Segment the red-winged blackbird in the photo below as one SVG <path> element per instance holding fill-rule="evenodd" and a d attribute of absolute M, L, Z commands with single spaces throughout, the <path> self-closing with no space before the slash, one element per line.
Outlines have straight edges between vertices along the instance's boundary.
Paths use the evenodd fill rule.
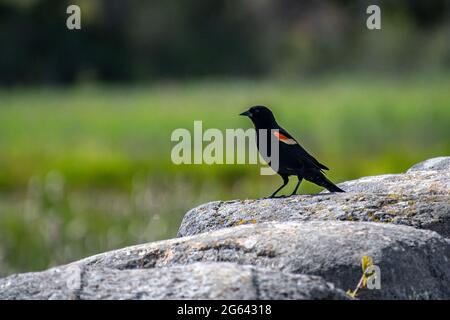
<path fill-rule="evenodd" d="M 240 114 L 240 115 L 249 117 L 253 123 L 257 132 L 257 146 L 260 153 L 265 157 L 271 158 L 271 133 L 279 140 L 279 149 L 278 168 L 271 167 L 283 178 L 283 185 L 276 190 L 270 197 L 274 197 L 279 191 L 287 185 L 290 176 L 294 175 L 298 177 L 298 182 L 294 190 L 291 195 L 295 195 L 303 179 L 307 180 L 325 188 L 331 192 L 345 192 L 331 182 L 324 174 L 322 170 L 329 170 L 326 166 L 322 164 L 312 156 L 285 130 L 277 123 L 271 110 L 264 106 L 255 106 Z M 260 150 L 259 133 L 260 128 L 267 130 L 267 141 L 266 146 L 267 150 L 266 154 Z"/>

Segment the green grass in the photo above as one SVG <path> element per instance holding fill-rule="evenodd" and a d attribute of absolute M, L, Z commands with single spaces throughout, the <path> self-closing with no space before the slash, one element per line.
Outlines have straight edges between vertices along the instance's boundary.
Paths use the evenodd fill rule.
<path fill-rule="evenodd" d="M 251 105 L 266 104 L 273 108 L 280 123 L 300 140 L 307 149 L 332 169 L 329 175 L 336 182 L 369 175 L 404 171 L 413 164 L 427 158 L 450 154 L 450 76 L 408 79 L 332 78 L 312 81 L 286 82 L 216 81 L 168 84 L 144 87 L 80 87 L 69 89 L 0 89 L 0 274 L 39 269 L 117 247 L 174 236 L 184 212 L 195 205 L 211 200 L 267 196 L 282 181 L 277 177 L 261 177 L 257 166 L 222 165 L 210 166 L 176 166 L 170 162 L 171 132 L 180 127 L 192 129 L 194 120 L 203 120 L 203 128 L 250 128 L 249 120 L 237 115 Z M 300 192 L 316 192 L 320 189 L 306 182 Z"/>

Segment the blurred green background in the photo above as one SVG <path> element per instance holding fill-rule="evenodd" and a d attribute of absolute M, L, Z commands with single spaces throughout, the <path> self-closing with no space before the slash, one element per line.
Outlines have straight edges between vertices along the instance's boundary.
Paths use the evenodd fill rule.
<path fill-rule="evenodd" d="M 172 131 L 177 128 L 193 129 L 193 120 L 203 120 L 203 128 L 250 128 L 250 121 L 237 115 L 251 105 L 266 104 L 274 110 L 280 123 L 294 135 L 317 158 L 331 168 L 330 177 L 335 183 L 368 175 L 401 172 L 423 159 L 450 154 L 450 34 L 449 1 L 334 1 L 216 0 L 159 1 L 93 0 L 76 1 L 46 0 L 0 0 L 0 276 L 23 271 L 34 271 L 126 245 L 174 237 L 185 211 L 207 201 L 268 196 L 282 181 L 278 176 L 260 176 L 258 165 L 173 165 L 170 158 Z M 65 28 L 67 6 L 74 3 L 81 7 L 83 29 L 71 32 Z M 365 25 L 368 4 L 379 4 L 382 12 L 382 30 L 369 31 Z M 319 192 L 319 188 L 306 182 L 300 188 L 301 193 Z"/>

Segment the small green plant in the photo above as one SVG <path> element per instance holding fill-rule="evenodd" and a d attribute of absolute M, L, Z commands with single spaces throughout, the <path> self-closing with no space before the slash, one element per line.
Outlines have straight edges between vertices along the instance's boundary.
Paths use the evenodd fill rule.
<path fill-rule="evenodd" d="M 367 287 L 367 283 L 369 278 L 374 275 L 374 271 L 373 270 L 369 270 L 368 271 L 369 267 L 373 265 L 373 260 L 368 256 L 364 255 L 362 258 L 361 263 L 362 270 L 363 272 L 362 276 L 354 290 L 349 289 L 346 293 L 352 298 L 356 298 L 359 291 L 362 289 Z"/>

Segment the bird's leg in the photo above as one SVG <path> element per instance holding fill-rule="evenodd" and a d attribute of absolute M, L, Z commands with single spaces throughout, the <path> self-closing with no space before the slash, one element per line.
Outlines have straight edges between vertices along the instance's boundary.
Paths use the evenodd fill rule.
<path fill-rule="evenodd" d="M 283 185 L 282 185 L 268 198 L 275 198 L 275 195 L 288 184 L 289 180 L 288 176 L 282 176 L 283 181 Z"/>
<path fill-rule="evenodd" d="M 304 178 L 300 176 L 296 176 L 298 177 L 298 182 L 294 190 L 290 196 L 294 195 L 296 194 L 299 187 L 303 179 Z"/>

